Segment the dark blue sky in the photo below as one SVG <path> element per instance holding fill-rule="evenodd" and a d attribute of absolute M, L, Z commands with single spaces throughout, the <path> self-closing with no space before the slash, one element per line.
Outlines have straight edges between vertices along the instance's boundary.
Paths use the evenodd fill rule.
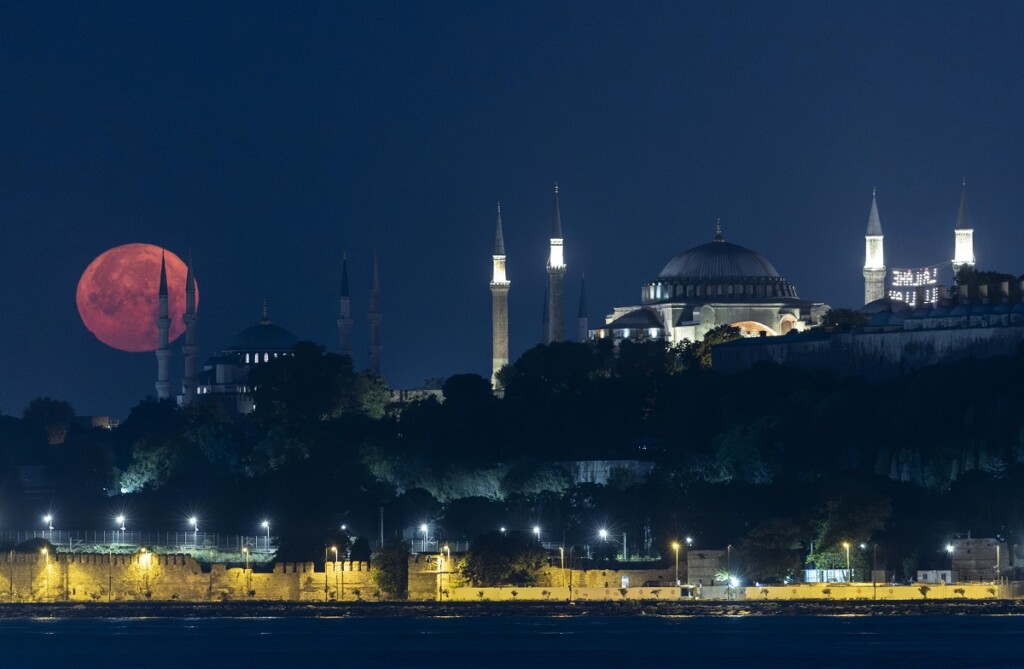
<path fill-rule="evenodd" d="M 502 200 L 509 268 L 512 356 L 538 342 L 552 183 L 559 181 L 568 270 L 567 314 L 574 317 L 580 273 L 586 271 L 592 325 L 617 305 L 636 303 L 641 286 L 675 254 L 711 239 L 717 215 L 728 240 L 762 251 L 805 297 L 838 306 L 860 306 L 864 234 L 872 186 L 877 186 L 889 266 L 927 265 L 950 259 L 961 176 L 968 178 L 979 268 L 1024 273 L 1024 140 L 1024 5 L 1017 3 L 686 3 L 680 2 L 250 3 L 4 3 L 0 14 L 0 412 L 17 413 L 36 395 L 69 399 L 80 414 L 123 414 L 154 388 L 155 356 L 109 350 L 80 325 L 73 293 L 81 271 L 101 251 L 130 241 L 160 244 L 183 256 L 191 244 L 202 296 L 199 335 L 204 360 L 258 318 L 261 299 L 268 298 L 272 319 L 301 336 L 337 348 L 336 315 L 341 253 L 349 253 L 358 366 L 365 366 L 367 296 L 372 248 L 379 247 L 383 296 L 383 373 L 393 387 L 416 387 L 424 378 L 462 372 L 490 373 L 490 264 L 495 200 Z M 174 384 L 180 383 L 180 358 L 176 353 Z"/>

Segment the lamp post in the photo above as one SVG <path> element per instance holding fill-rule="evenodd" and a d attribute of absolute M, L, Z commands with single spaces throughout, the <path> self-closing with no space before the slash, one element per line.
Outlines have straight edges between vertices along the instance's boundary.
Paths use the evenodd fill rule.
<path fill-rule="evenodd" d="M 538 542 L 541 542 L 541 529 L 538 525 L 533 527 L 533 532 L 537 538 Z"/>
<path fill-rule="evenodd" d="M 251 580 L 249 562 L 249 551 L 248 547 L 243 547 L 242 550 L 244 556 L 245 562 L 246 588 L 246 599 L 250 598 L 251 586 Z"/>
<path fill-rule="evenodd" d="M 269 520 L 263 520 L 260 526 L 266 530 L 266 549 L 268 553 L 270 549 L 270 525 Z"/>
<path fill-rule="evenodd" d="M 45 563 L 44 570 L 45 568 L 45 599 L 48 600 L 49 598 L 49 564 L 48 549 L 44 547 L 41 551 L 44 557 Z"/>
<path fill-rule="evenodd" d="M 49 540 L 52 545 L 52 533 L 54 529 L 52 521 L 54 520 L 52 514 L 46 514 L 43 519 L 45 524 L 48 529 L 49 533 Z"/>
<path fill-rule="evenodd" d="M 331 549 L 334 554 L 334 562 L 335 588 L 337 594 L 339 592 L 338 583 L 338 574 L 337 576 L 338 568 L 338 550 L 337 546 L 332 546 Z"/>
<path fill-rule="evenodd" d="M 566 587 L 565 561 L 564 546 L 559 546 L 560 557 L 562 581 L 563 587 Z"/>
<path fill-rule="evenodd" d="M 426 545 L 429 535 L 429 523 L 422 523 L 419 528 L 421 533 L 423 537 L 421 541 L 421 552 L 426 552 Z"/>
<path fill-rule="evenodd" d="M 196 516 L 192 516 L 189 520 L 190 523 L 193 527 L 194 539 L 194 548 L 198 548 L 197 547 L 198 520 Z"/>
<path fill-rule="evenodd" d="M 448 575 L 447 581 L 450 585 L 451 562 L 450 553 L 450 547 L 446 544 L 441 548 L 445 555 L 444 570 L 444 574 Z M 444 579 L 442 576 L 442 589 L 444 585 Z"/>
<path fill-rule="evenodd" d="M 125 531 L 125 520 L 126 520 L 124 515 L 119 515 L 116 519 L 117 524 L 120 526 L 121 537 L 120 544 L 124 545 Z"/>
<path fill-rule="evenodd" d="M 673 542 L 671 545 L 675 553 L 675 578 L 676 586 L 680 586 L 679 575 L 679 556 L 680 546 L 679 542 Z"/>
<path fill-rule="evenodd" d="M 850 559 L 850 546 L 849 542 L 843 542 L 842 545 L 844 548 L 846 553 L 847 573 L 847 581 L 852 583 L 852 577 Z"/>

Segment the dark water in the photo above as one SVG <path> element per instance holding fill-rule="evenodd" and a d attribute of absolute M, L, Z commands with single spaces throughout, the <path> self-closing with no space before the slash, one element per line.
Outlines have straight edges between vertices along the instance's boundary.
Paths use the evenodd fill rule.
<path fill-rule="evenodd" d="M 680 666 L 728 668 L 736 667 L 783 668 L 863 667 L 869 669 L 928 667 L 1024 667 L 1024 617 L 1006 616 L 662 618 L 646 617 L 503 618 L 243 619 L 168 619 L 24 620 L 0 621 L 0 667 L 225 667 L 324 668 L 401 667 L 405 668 L 608 667 L 657 669 Z"/>

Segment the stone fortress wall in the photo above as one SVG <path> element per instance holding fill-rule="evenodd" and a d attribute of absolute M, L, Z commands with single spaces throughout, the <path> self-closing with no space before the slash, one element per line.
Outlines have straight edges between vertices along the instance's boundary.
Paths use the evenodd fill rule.
<path fill-rule="evenodd" d="M 310 602 L 376 600 L 377 587 L 371 582 L 368 562 L 326 562 L 327 570 L 317 570 L 314 563 L 277 563 L 271 573 L 214 564 L 206 571 L 191 556 L 183 554 L 160 555 L 147 553 L 129 555 L 0 553 L 0 602 L 110 602 L 169 601 L 194 602 L 242 601 Z M 674 586 L 674 569 L 641 569 L 633 570 L 544 568 L 538 574 L 538 583 L 531 587 L 476 588 L 464 582 L 458 572 L 458 558 L 442 561 L 413 555 L 409 561 L 409 599 L 415 601 L 639 600 L 677 600 L 682 598 L 770 600 L 789 599 L 884 600 L 967 599 L 996 599 L 1020 595 L 1014 584 L 984 583 L 897 586 L 865 583 L 738 587 L 708 586 L 694 590 Z"/>
<path fill-rule="evenodd" d="M 0 602 L 89 601 L 184 601 L 192 602 L 257 600 L 272 601 L 353 601 L 370 598 L 376 590 L 370 580 L 369 564 L 365 562 L 328 562 L 326 571 L 318 571 L 313 563 L 277 563 L 270 573 L 215 564 L 205 571 L 190 555 L 140 553 L 128 555 L 59 553 L 54 556 L 38 553 L 0 553 Z"/>

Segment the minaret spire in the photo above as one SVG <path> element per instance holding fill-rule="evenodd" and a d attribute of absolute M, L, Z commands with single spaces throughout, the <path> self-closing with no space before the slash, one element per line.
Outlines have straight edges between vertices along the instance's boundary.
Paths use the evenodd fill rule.
<path fill-rule="evenodd" d="M 967 202 L 966 177 L 963 178 L 962 185 L 962 193 L 955 228 L 955 248 L 954 257 L 952 261 L 954 273 L 964 268 L 973 269 L 975 265 L 975 258 L 973 248 L 973 225 Z"/>
<path fill-rule="evenodd" d="M 500 201 L 497 205 L 497 212 L 494 249 L 492 257 L 492 279 L 490 285 L 492 296 L 492 374 L 491 379 L 492 385 L 496 390 L 500 386 L 497 375 L 501 368 L 509 364 L 508 317 L 508 295 L 511 284 L 506 275 L 506 262 L 501 215 Z"/>
<path fill-rule="evenodd" d="M 563 287 L 565 270 L 563 242 L 559 203 L 559 186 L 555 182 L 552 227 L 549 257 L 547 268 L 549 278 L 548 317 L 548 330 L 546 338 L 547 343 L 565 339 L 564 326 Z"/>
<path fill-rule="evenodd" d="M 156 322 L 158 333 L 158 346 L 155 352 L 158 364 L 157 379 L 155 386 L 158 400 L 170 399 L 169 365 L 170 360 L 169 341 L 169 334 L 170 320 L 168 312 L 168 291 L 165 253 L 162 250 L 158 298 L 158 315 Z"/>
<path fill-rule="evenodd" d="M 182 385 L 182 405 L 187 406 L 193 403 L 196 397 L 197 387 L 197 359 L 198 347 L 196 338 L 197 314 L 197 287 L 194 272 L 191 248 L 188 250 L 188 264 L 185 289 L 186 304 L 183 319 L 185 327 L 185 342 L 183 346 L 184 360 L 184 375 Z"/>
<path fill-rule="evenodd" d="M 585 286 L 585 275 L 581 275 L 578 317 L 578 337 L 580 342 L 589 342 L 589 326 L 587 312 Z"/>
<path fill-rule="evenodd" d="M 863 274 L 865 281 L 865 304 L 885 297 L 885 289 L 886 269 L 884 261 L 884 237 L 879 216 L 876 197 L 876 189 L 873 187 L 871 204 L 865 237 L 865 262 L 863 270 Z"/>
<path fill-rule="evenodd" d="M 339 298 L 339 315 L 337 321 L 337 325 L 339 332 L 339 350 L 342 355 L 352 356 L 351 332 L 354 322 L 351 316 L 351 305 L 347 264 L 347 255 L 343 254 L 342 262 L 341 283 Z"/>
<path fill-rule="evenodd" d="M 380 329 L 381 320 L 379 270 L 377 251 L 374 247 L 372 273 L 370 293 L 370 301 L 368 317 L 369 333 L 368 368 L 375 373 L 380 374 L 380 360 L 381 352 Z"/>

